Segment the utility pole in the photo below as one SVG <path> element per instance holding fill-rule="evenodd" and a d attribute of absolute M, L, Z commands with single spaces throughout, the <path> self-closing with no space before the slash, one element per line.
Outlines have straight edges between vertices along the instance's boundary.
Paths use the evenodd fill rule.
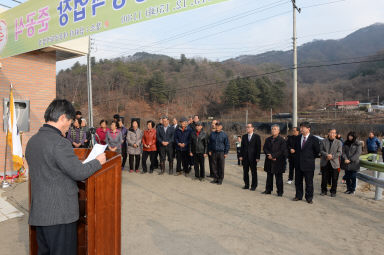
<path fill-rule="evenodd" d="M 87 58 L 87 83 L 88 101 L 88 112 L 89 126 L 92 127 L 93 127 L 93 108 L 92 93 L 92 89 L 91 70 L 91 56 L 92 40 L 90 35 L 89 37 L 88 51 Z"/>
<path fill-rule="evenodd" d="M 335 119 L 336 121 L 337 115 L 337 102 L 335 101 L 334 107 L 334 111 Z"/>
<path fill-rule="evenodd" d="M 296 9 L 300 14 L 301 10 L 301 9 L 296 6 L 296 0 L 291 0 L 293 5 L 293 56 L 293 99 L 292 120 L 293 124 L 292 122 L 293 127 L 297 127 L 297 121 L 298 117 L 297 108 L 297 46 L 296 41 L 297 37 L 296 32 Z"/>
<path fill-rule="evenodd" d="M 245 128 L 247 126 L 248 122 L 248 101 L 247 104 L 246 114 L 245 118 L 246 116 L 245 121 Z"/>
<path fill-rule="evenodd" d="M 370 103 L 370 88 L 368 88 L 368 103 Z"/>

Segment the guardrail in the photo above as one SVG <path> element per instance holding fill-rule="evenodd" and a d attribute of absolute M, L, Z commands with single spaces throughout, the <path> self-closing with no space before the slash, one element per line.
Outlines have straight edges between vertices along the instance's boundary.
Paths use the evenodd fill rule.
<path fill-rule="evenodd" d="M 375 200 L 381 200 L 384 186 L 384 163 L 379 163 L 379 155 L 377 154 L 368 154 L 360 156 L 360 167 L 363 168 L 374 171 L 374 176 L 367 175 L 361 172 L 358 172 L 356 176 L 359 180 L 363 181 L 376 186 L 375 193 Z"/>

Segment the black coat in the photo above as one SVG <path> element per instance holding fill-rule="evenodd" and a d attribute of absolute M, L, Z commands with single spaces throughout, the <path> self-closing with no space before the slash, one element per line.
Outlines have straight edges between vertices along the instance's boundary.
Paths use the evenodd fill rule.
<path fill-rule="evenodd" d="M 243 135 L 242 138 L 241 145 L 241 149 L 240 153 L 242 158 L 243 158 L 243 161 L 248 161 L 251 163 L 255 163 L 256 165 L 256 160 L 260 159 L 261 144 L 260 137 L 260 136 L 254 133 L 250 141 L 248 141 L 248 134 Z"/>
<path fill-rule="evenodd" d="M 297 136 L 292 135 L 288 135 L 287 137 L 287 141 L 286 142 L 288 151 L 288 155 L 290 159 L 291 160 L 294 156 L 294 152 L 293 154 L 289 151 L 292 149 L 294 149 L 295 145 L 295 143 Z"/>
<path fill-rule="evenodd" d="M 352 171 L 356 172 L 360 170 L 359 158 L 362 152 L 362 147 L 360 142 L 356 141 L 354 143 L 350 144 L 346 142 L 343 147 L 343 151 L 341 161 L 341 168 L 344 170 Z M 344 164 L 345 160 L 348 160 L 352 161 L 348 164 Z"/>
<path fill-rule="evenodd" d="M 271 136 L 267 138 L 263 147 L 263 150 L 266 155 L 271 153 L 272 158 L 277 160 L 271 160 L 266 157 L 264 167 L 264 171 L 271 173 L 283 173 L 285 172 L 286 158 L 288 153 L 287 148 L 286 142 L 283 137 L 282 138 L 280 135 L 275 138 Z"/>
<path fill-rule="evenodd" d="M 190 136 L 189 151 L 190 152 L 191 152 L 194 154 L 208 154 L 208 135 L 203 131 L 201 131 L 198 137 L 196 132 L 191 132 Z"/>
<path fill-rule="evenodd" d="M 305 172 L 308 171 L 314 171 L 315 169 L 315 161 L 316 157 L 319 157 L 320 149 L 320 143 L 318 139 L 314 136 L 310 134 L 303 148 L 301 148 L 301 139 L 302 135 L 300 135 L 296 137 L 295 146 L 295 164 L 298 168 L 297 169 Z"/>

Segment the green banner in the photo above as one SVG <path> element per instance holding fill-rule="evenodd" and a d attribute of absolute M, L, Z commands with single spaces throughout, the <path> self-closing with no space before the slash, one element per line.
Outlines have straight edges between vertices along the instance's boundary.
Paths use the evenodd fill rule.
<path fill-rule="evenodd" d="M 49 46 L 55 44 L 75 39 L 116 28 L 189 10 L 225 1 L 227 0 L 30 0 L 3 13 L 0 13 L 0 58 L 9 57 Z"/>

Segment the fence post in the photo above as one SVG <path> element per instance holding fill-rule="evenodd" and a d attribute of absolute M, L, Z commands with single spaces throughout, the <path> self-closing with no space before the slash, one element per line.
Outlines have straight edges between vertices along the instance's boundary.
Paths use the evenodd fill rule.
<path fill-rule="evenodd" d="M 381 200 L 382 198 L 383 189 L 378 186 L 376 186 L 375 189 L 375 200 Z M 374 177 L 380 179 L 384 178 L 384 176 L 382 172 L 374 171 Z M 378 163 L 379 154 L 374 154 L 374 163 Z"/>

